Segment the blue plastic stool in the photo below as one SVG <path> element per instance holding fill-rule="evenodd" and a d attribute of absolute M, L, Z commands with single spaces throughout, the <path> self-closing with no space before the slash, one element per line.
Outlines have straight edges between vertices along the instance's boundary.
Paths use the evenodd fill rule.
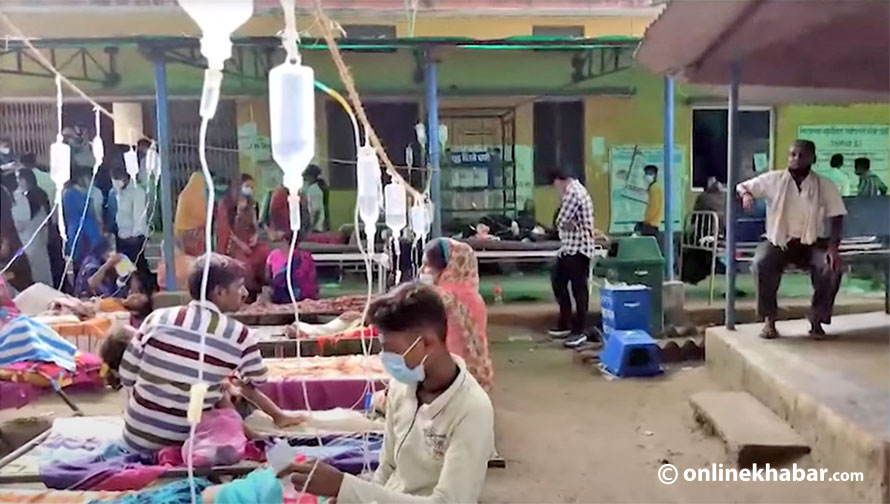
<path fill-rule="evenodd" d="M 607 337 L 603 350 L 600 355 L 600 361 L 609 373 L 619 377 L 642 376 L 651 376 L 659 374 L 661 370 L 660 351 L 655 341 L 647 332 L 640 330 L 631 330 L 627 331 L 617 330 L 606 333 Z"/>
<path fill-rule="evenodd" d="M 638 330 L 648 331 L 649 327 L 651 291 L 647 285 L 607 285 L 601 289 L 600 296 L 603 328 L 606 333 L 615 330 Z"/>

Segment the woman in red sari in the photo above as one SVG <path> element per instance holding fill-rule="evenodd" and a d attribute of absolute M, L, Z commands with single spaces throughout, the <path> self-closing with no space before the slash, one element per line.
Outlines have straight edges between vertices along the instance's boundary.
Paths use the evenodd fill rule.
<path fill-rule="evenodd" d="M 239 260 L 249 270 L 244 284 L 251 293 L 256 294 L 260 289 L 265 276 L 265 264 L 269 251 L 268 244 L 260 237 L 260 227 L 258 223 L 257 206 L 253 197 L 254 181 L 250 175 L 244 174 L 231 187 L 228 193 L 219 204 L 217 212 L 217 251 Z"/>

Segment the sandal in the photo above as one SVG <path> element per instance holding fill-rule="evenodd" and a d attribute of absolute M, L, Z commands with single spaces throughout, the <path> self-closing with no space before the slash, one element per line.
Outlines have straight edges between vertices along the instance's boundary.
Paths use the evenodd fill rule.
<path fill-rule="evenodd" d="M 761 332 L 760 331 L 759 337 L 763 339 L 776 339 L 780 337 L 779 333 L 775 327 L 770 327 L 765 325 Z"/>

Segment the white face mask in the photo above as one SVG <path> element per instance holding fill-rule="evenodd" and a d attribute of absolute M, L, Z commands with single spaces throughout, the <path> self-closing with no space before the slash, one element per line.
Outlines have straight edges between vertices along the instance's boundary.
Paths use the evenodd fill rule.
<path fill-rule="evenodd" d="M 253 189 L 249 186 L 245 185 L 243 185 L 241 189 L 241 192 L 244 197 L 252 197 L 253 193 Z"/>
<path fill-rule="evenodd" d="M 434 285 L 435 281 L 435 276 L 429 273 L 421 273 L 419 276 L 419 282 L 426 285 Z"/>
<path fill-rule="evenodd" d="M 655 182 L 656 178 L 656 176 L 647 174 L 645 177 L 646 181 L 650 184 Z"/>
<path fill-rule="evenodd" d="M 116 180 L 112 180 L 112 184 L 114 188 L 114 189 L 119 191 L 123 189 L 125 184 L 125 182 L 124 181 L 115 179 Z"/>

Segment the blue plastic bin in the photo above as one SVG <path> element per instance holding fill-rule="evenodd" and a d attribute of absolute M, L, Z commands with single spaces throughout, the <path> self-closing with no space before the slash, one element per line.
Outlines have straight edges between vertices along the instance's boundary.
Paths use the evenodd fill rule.
<path fill-rule="evenodd" d="M 655 341 L 647 332 L 640 330 L 623 331 L 617 330 L 609 333 L 600 357 L 601 362 L 608 372 L 620 377 L 643 376 L 654 376 L 661 372 L 660 352 Z"/>
<path fill-rule="evenodd" d="M 648 332 L 649 322 L 651 292 L 649 286 L 637 284 L 639 285 L 609 285 L 601 289 L 601 307 L 603 328 L 605 333 L 615 330 L 640 330 Z"/>

